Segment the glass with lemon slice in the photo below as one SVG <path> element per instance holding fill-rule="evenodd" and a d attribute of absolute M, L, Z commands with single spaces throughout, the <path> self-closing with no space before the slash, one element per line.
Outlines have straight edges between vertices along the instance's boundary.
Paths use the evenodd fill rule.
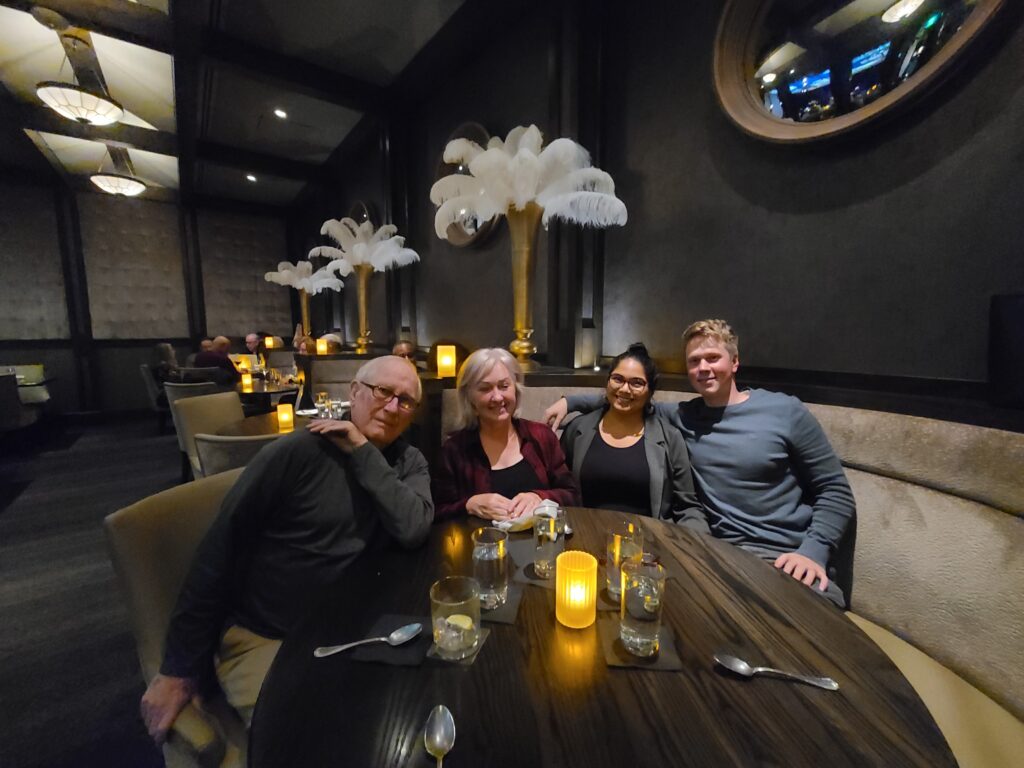
<path fill-rule="evenodd" d="M 450 660 L 460 660 L 473 654 L 479 644 L 480 632 L 480 590 L 478 582 L 473 578 L 458 576 L 449 576 L 436 581 L 430 588 L 431 615 L 434 644 L 440 657 Z"/>

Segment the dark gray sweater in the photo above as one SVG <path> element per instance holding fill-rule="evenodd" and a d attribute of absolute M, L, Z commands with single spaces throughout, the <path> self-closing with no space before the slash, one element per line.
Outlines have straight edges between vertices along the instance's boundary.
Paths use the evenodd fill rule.
<path fill-rule="evenodd" d="M 855 511 L 853 495 L 839 461 L 818 422 L 798 398 L 752 388 L 745 402 L 721 408 L 710 408 L 699 398 L 678 404 L 656 403 L 657 411 L 681 431 L 686 442 L 699 496 L 706 510 L 713 535 L 764 554 L 796 551 L 826 566 Z M 590 410 L 603 402 L 604 395 L 567 397 L 569 410 Z"/>
<path fill-rule="evenodd" d="M 414 547 L 426 540 L 433 516 L 428 467 L 423 455 L 400 439 L 382 452 L 368 443 L 347 456 L 325 438 L 302 430 L 274 441 L 258 453 L 225 498 L 219 514 L 201 543 L 171 620 L 161 672 L 173 676 L 196 677 L 207 671 L 224 626 L 236 623 L 266 637 L 280 638 L 307 611 L 324 587 L 337 583 L 346 567 L 357 555 L 389 536 L 405 546 Z"/>

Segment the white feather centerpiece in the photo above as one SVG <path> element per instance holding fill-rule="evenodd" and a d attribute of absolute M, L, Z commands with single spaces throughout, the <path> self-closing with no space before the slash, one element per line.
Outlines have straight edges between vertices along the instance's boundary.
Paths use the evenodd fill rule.
<path fill-rule="evenodd" d="M 449 142 L 444 150 L 444 162 L 467 168 L 469 175 L 453 174 L 439 179 L 431 188 L 430 199 L 438 208 L 434 219 L 437 237 L 447 240 L 450 226 L 472 217 L 483 221 L 502 214 L 508 219 L 513 255 L 514 340 L 509 347 L 525 368 L 536 367 L 530 358 L 535 352 L 530 291 L 533 277 L 535 245 L 539 224 L 547 225 L 552 218 L 584 226 L 603 227 L 626 224 L 628 216 L 624 203 L 615 196 L 614 182 L 608 173 L 591 165 L 589 153 L 575 141 L 561 137 L 543 147 L 543 135 L 535 125 L 512 128 L 504 140 L 494 136 L 485 147 L 463 137 Z"/>
<path fill-rule="evenodd" d="M 268 272 L 264 275 L 266 281 L 294 288 L 299 291 L 303 330 L 306 335 L 311 333 L 309 314 L 309 295 L 315 295 L 325 290 L 341 291 L 343 283 L 338 276 L 346 276 L 354 270 L 345 260 L 337 259 L 315 271 L 312 263 L 308 261 L 299 261 L 294 264 L 287 261 L 279 262 L 277 272 Z"/>
<path fill-rule="evenodd" d="M 398 268 L 419 261 L 419 256 L 414 250 L 404 247 L 404 237 L 398 236 L 395 225 L 384 225 L 375 230 L 371 221 L 357 223 L 354 219 L 346 217 L 339 220 L 331 219 L 323 223 L 320 233 L 331 238 L 339 247 L 319 246 L 309 251 L 309 258 L 321 257 L 331 259 L 331 264 L 340 262 L 344 264 L 348 273 L 355 272 L 357 279 L 359 330 L 356 353 L 367 354 L 371 343 L 371 331 L 368 325 L 368 311 L 369 279 L 372 273 Z"/>

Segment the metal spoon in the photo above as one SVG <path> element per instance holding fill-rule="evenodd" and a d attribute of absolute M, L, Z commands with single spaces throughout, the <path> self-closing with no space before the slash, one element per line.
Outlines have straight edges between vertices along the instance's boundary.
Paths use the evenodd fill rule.
<path fill-rule="evenodd" d="M 400 627 L 385 637 L 375 637 L 340 645 L 319 647 L 315 649 L 313 655 L 319 659 L 360 645 L 377 642 L 386 642 L 392 646 L 402 645 L 420 634 L 422 626 L 419 622 Z"/>
<path fill-rule="evenodd" d="M 436 758 L 436 768 L 442 768 L 443 758 L 453 747 L 456 735 L 454 719 L 449 709 L 443 705 L 438 705 L 432 709 L 424 728 L 424 742 L 426 750 L 430 755 Z"/>
<path fill-rule="evenodd" d="M 839 686 L 833 678 L 809 676 L 786 672 L 768 667 L 753 667 L 745 661 L 736 657 L 722 653 L 714 654 L 714 662 L 742 676 L 749 677 L 759 674 L 797 681 L 810 685 L 829 690 L 838 690 Z"/>

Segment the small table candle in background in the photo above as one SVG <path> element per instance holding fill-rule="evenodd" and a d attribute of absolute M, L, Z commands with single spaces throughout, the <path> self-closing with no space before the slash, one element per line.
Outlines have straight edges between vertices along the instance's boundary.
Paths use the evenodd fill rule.
<path fill-rule="evenodd" d="M 580 629 L 592 625 L 596 618 L 597 578 L 597 559 L 588 553 L 574 550 L 564 552 L 556 559 L 556 619 L 562 624 L 571 628 Z"/>
<path fill-rule="evenodd" d="M 437 364 L 438 376 L 442 378 L 449 377 L 454 377 L 456 374 L 456 353 L 455 346 L 451 345 L 439 345 L 437 348 Z"/>
<path fill-rule="evenodd" d="M 241 374 L 241 381 L 242 387 L 244 392 L 251 392 L 253 379 L 252 378 L 252 374 L 246 372 Z"/>
<path fill-rule="evenodd" d="M 289 432 L 293 430 L 294 426 L 294 414 L 293 405 L 289 403 L 282 403 L 277 405 L 278 425 L 279 432 Z"/>
<path fill-rule="evenodd" d="M 270 349 L 274 348 L 275 344 L 274 338 L 270 336 L 266 336 L 264 340 L 265 348 Z"/>
<path fill-rule="evenodd" d="M 316 355 L 326 355 L 328 352 L 328 341 L 325 339 L 316 339 Z"/>

